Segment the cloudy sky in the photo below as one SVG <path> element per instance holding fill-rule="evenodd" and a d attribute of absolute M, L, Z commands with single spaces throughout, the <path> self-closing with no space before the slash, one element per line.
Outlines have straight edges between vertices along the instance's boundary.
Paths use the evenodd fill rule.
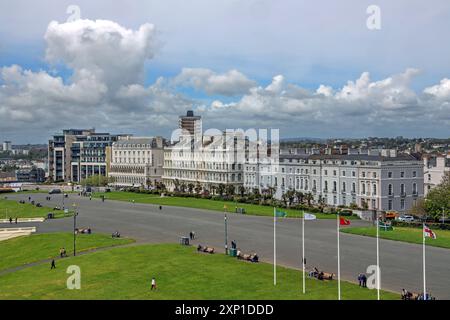
<path fill-rule="evenodd" d="M 68 127 L 94 127 L 99 131 L 145 135 L 169 135 L 177 124 L 177 117 L 191 108 L 204 117 L 204 128 L 280 128 L 281 137 L 313 137 L 416 136 L 450 137 L 450 2 L 446 0 L 398 0 L 394 1 L 376 0 L 309 1 L 295 0 L 268 1 L 264 0 L 143 0 L 49 1 L 1 0 L 0 8 L 0 140 L 11 139 L 17 143 L 43 143 L 54 133 Z M 370 30 L 365 23 L 370 15 L 365 11 L 373 3 L 380 8 L 381 30 Z M 67 10 L 70 5 L 79 6 L 81 19 L 77 19 L 76 12 Z"/>

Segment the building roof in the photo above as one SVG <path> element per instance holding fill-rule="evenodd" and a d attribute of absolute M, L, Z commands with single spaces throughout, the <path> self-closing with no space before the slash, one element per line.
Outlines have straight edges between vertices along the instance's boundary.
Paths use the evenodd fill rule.
<path fill-rule="evenodd" d="M 131 138 L 120 140 L 119 140 L 113 143 L 113 146 L 118 146 L 137 145 L 137 144 L 144 145 L 149 145 L 152 147 L 162 147 L 164 142 L 162 137 L 160 138 L 161 140 L 161 146 L 156 146 L 154 145 L 158 143 L 158 137 L 139 137 L 133 138 L 135 137 L 129 137 Z"/>
<path fill-rule="evenodd" d="M 309 155 L 288 154 L 280 155 L 280 159 L 292 159 L 329 160 L 333 160 L 368 161 L 384 161 L 388 162 L 393 161 L 418 161 L 418 159 L 411 155 L 407 154 L 400 154 L 394 157 L 390 157 L 377 155 L 357 154 L 345 155 L 319 155 L 315 154 Z"/>

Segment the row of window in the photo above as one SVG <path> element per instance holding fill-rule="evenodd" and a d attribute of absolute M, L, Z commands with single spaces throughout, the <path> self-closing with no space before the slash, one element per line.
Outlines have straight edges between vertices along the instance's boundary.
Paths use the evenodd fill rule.
<path fill-rule="evenodd" d="M 406 195 L 406 188 L 404 183 L 403 182 L 400 186 L 400 195 Z M 412 186 L 412 193 L 413 195 L 417 195 L 418 193 L 417 183 L 413 183 Z M 388 195 L 392 196 L 394 195 L 394 191 L 393 186 L 394 185 L 390 184 L 388 186 Z"/>

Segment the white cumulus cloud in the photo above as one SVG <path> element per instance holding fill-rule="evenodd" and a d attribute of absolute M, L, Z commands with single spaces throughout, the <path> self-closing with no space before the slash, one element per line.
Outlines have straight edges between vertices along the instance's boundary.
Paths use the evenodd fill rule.
<path fill-rule="evenodd" d="M 173 79 L 173 83 L 177 85 L 195 88 L 197 90 L 203 91 L 210 95 L 217 95 L 232 96 L 244 94 L 248 92 L 250 88 L 256 86 L 256 82 L 249 79 L 243 74 L 236 70 L 230 70 L 227 72 L 219 74 L 209 69 L 203 68 L 183 68 L 180 74 Z"/>

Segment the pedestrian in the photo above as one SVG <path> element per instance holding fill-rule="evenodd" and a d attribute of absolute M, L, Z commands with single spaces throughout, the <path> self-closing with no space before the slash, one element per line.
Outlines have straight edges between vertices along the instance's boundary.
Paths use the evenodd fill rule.
<path fill-rule="evenodd" d="M 362 274 L 360 273 L 359 272 L 358 277 L 359 286 L 362 287 Z"/>
<path fill-rule="evenodd" d="M 52 259 L 51 265 L 51 269 L 55 269 L 56 268 L 56 264 L 54 259 Z"/>
<path fill-rule="evenodd" d="M 9 219 L 10 224 L 12 224 L 12 220 L 13 221 L 11 216 Z"/>
<path fill-rule="evenodd" d="M 189 234 L 190 241 L 191 240 L 193 240 L 193 235 L 192 230 Z"/>
<path fill-rule="evenodd" d="M 159 209 L 162 210 L 162 206 L 159 206 Z"/>
<path fill-rule="evenodd" d="M 363 274 L 362 277 L 362 284 L 363 288 L 366 288 L 367 286 L 367 278 L 365 274 Z"/>
<path fill-rule="evenodd" d="M 192 231 L 192 240 L 196 239 L 195 238 L 195 233 L 196 232 Z"/>
<path fill-rule="evenodd" d="M 151 281 L 151 289 L 152 291 L 157 289 L 155 277 L 153 277 Z"/>

